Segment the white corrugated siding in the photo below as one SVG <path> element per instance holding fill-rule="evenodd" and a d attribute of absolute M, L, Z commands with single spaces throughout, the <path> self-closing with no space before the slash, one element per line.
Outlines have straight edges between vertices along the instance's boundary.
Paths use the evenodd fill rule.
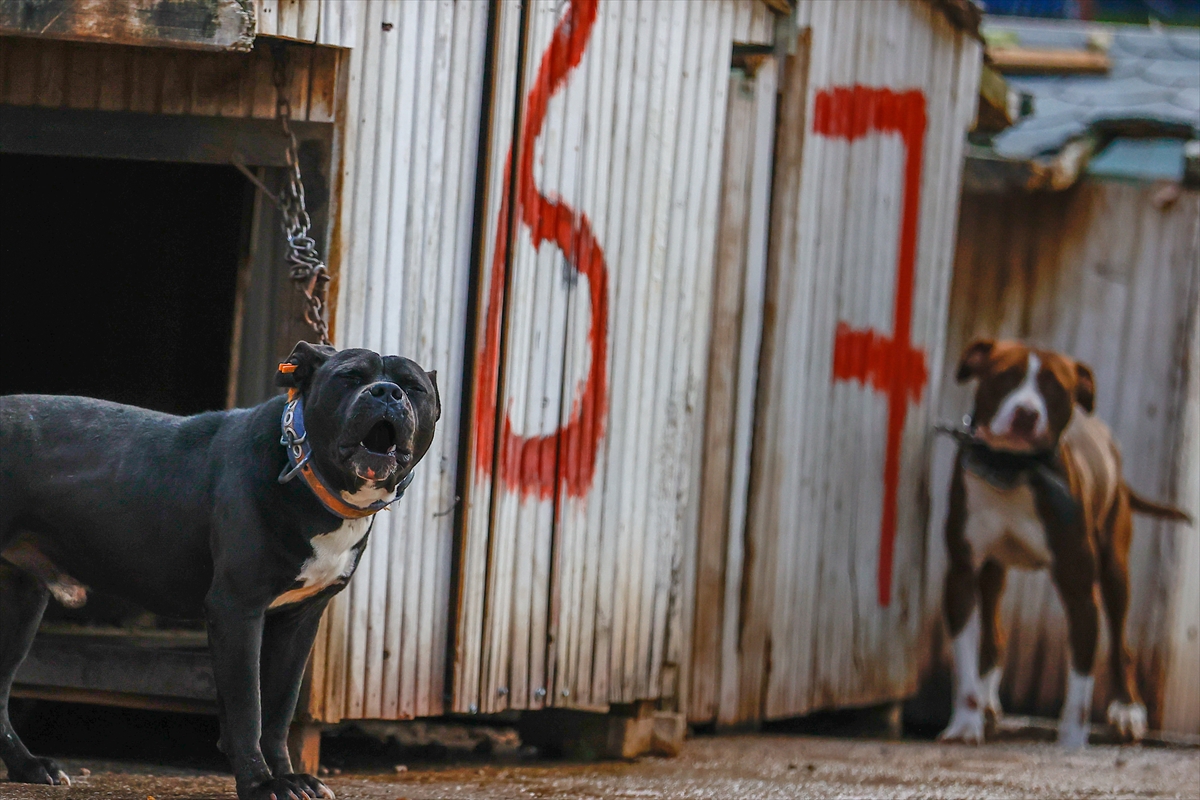
<path fill-rule="evenodd" d="M 256 35 L 291 39 L 307 42 L 349 48 L 359 43 L 359 18 L 367 15 L 368 0 L 253 0 L 256 23 Z M 383 2 L 383 0 L 370 0 L 370 2 Z"/>
<path fill-rule="evenodd" d="M 376 520 L 365 556 L 349 589 L 336 598 L 324 620 L 314 660 L 312 710 L 317 718 L 402 718 L 443 713 L 456 473 L 476 166 L 488 12 L 487 3 L 439 2 L 375 2 L 358 4 L 361 22 L 349 58 L 349 83 L 342 152 L 340 219 L 334 245 L 339 271 L 335 340 L 339 347 L 361 346 L 411 357 L 427 369 L 437 369 L 443 411 L 436 438 L 403 502 Z"/>
<path fill-rule="evenodd" d="M 490 291 L 505 182 L 504 160 L 512 142 L 511 99 L 496 98 L 479 346 L 480 385 L 499 386 L 501 431 L 510 420 L 512 436 L 496 435 L 492 395 L 476 406 L 472 491 L 469 500 L 454 710 L 486 712 L 551 704 L 596 707 L 674 692 L 675 668 L 663 679 L 663 663 L 679 664 L 682 645 L 667 623 L 680 615 L 681 521 L 687 499 L 697 396 L 703 389 L 727 80 L 736 19 L 747 35 L 769 43 L 773 27 L 754 2 L 603 2 L 585 39 L 569 44 L 565 25 L 563 52 L 583 46 L 578 66 L 565 69 L 562 85 L 549 82 L 553 64 L 542 60 L 566 14 L 582 20 L 590 3 L 548 1 L 529 4 L 521 118 L 530 111 L 529 97 L 539 92 L 549 97 L 544 123 L 537 131 L 532 170 L 537 191 L 564 204 L 556 221 L 541 216 L 548 239 L 536 248 L 520 212 L 513 231 L 505 312 L 488 314 L 505 295 Z M 578 214 L 586 215 L 606 265 L 607 314 L 595 320 L 591 312 L 599 289 L 564 260 L 561 242 L 587 243 Z M 519 28 L 515 6 L 503 5 L 496 86 L 517 70 Z M 605 365 L 592 376 L 594 392 L 584 397 L 593 353 L 604 353 Z M 599 440 L 594 460 L 571 443 Z M 579 438 L 555 435 L 575 419 Z M 556 243 L 556 230 L 574 230 Z M 603 339 L 594 349 L 588 331 Z"/>
<path fill-rule="evenodd" d="M 738 643 L 743 653 L 759 653 L 742 667 L 760 671 L 742 682 L 754 696 L 741 698 L 744 718 L 795 716 L 818 708 L 860 705 L 904 697 L 915 685 L 926 524 L 931 387 L 915 376 L 917 398 L 908 397 L 899 443 L 894 550 L 890 591 L 881 599 L 880 572 L 889 396 L 905 371 L 894 354 L 874 359 L 852 353 L 841 367 L 851 378 L 835 379 L 835 336 L 840 326 L 886 338 L 895 332 L 907 150 L 896 133 L 864 133 L 871 120 L 887 118 L 885 88 L 905 97 L 894 102 L 912 109 L 914 91 L 924 98 L 926 122 L 919 178 L 910 338 L 931 376 L 941 374 L 946 308 L 965 131 L 974 117 L 981 46 L 925 2 L 811 2 L 799 3 L 798 25 L 812 30 L 801 176 L 793 196 L 774 199 L 798 210 L 790 231 L 782 233 L 766 316 L 775 321 L 765 336 L 751 490 L 746 573 L 752 582 L 741 593 L 755 600 L 749 625 L 761 638 Z M 902 111 L 895 124 L 917 130 Z M 858 130 L 850 140 L 827 132 Z M 817 107 L 830 102 L 831 115 Z"/>
<path fill-rule="evenodd" d="M 1097 381 L 1096 414 L 1110 426 L 1122 450 L 1124 478 L 1142 495 L 1178 503 L 1195 515 L 1198 509 L 1196 432 L 1200 427 L 1195 375 L 1200 367 L 1197 313 L 1200 282 L 1200 194 L 1188 191 L 1166 208 L 1155 202 L 1156 186 L 1089 181 L 1065 194 L 965 195 L 959 230 L 945 365 L 938 405 L 940 419 L 957 420 L 970 410 L 974 386 L 958 386 L 953 378 L 958 355 L 974 336 L 1019 338 L 1069 354 L 1091 366 Z M 1200 561 L 1195 530 L 1136 515 L 1131 553 L 1131 604 L 1126 628 L 1141 689 L 1155 727 L 1164 719 L 1176 730 L 1200 733 L 1200 650 L 1195 633 L 1200 621 Z M 1009 635 L 1000 694 L 1005 710 L 1055 716 L 1063 700 L 1067 660 L 1066 621 L 1049 574 L 1010 569 L 1003 601 L 1003 623 Z M 954 447 L 944 438 L 936 446 L 932 474 L 934 502 L 929 531 L 927 609 L 932 655 L 948 665 L 940 608 L 946 561 L 943 533 Z M 1110 698 L 1106 623 L 1097 657 L 1094 709 L 1100 721 Z"/>

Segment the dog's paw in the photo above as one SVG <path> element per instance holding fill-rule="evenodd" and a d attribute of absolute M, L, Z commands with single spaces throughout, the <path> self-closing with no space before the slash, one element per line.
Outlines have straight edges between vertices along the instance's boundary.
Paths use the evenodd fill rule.
<path fill-rule="evenodd" d="M 939 742 L 961 742 L 967 744 L 978 745 L 983 743 L 985 738 L 985 716 L 983 710 L 978 708 L 961 708 L 955 710 L 949 725 L 938 737 Z"/>
<path fill-rule="evenodd" d="M 9 781 L 19 783 L 58 786 L 70 786 L 70 779 L 58 764 L 51 759 L 35 757 L 24 765 L 9 769 Z"/>
<path fill-rule="evenodd" d="M 314 776 L 306 774 L 288 774 L 271 779 L 255 786 L 247 792 L 238 791 L 240 800 L 334 800 L 335 796 L 332 790 Z"/>
<path fill-rule="evenodd" d="M 981 680 L 981 685 L 983 697 L 983 710 L 987 727 L 993 731 L 998 725 L 1003 715 L 999 693 L 1001 670 L 997 667 L 993 667 Z"/>
<path fill-rule="evenodd" d="M 1147 714 L 1145 706 L 1140 703 L 1124 703 L 1114 700 L 1107 709 L 1107 719 L 1122 741 L 1131 742 L 1140 741 L 1145 735 L 1147 731 Z"/>
<path fill-rule="evenodd" d="M 1090 726 L 1087 722 L 1080 722 L 1073 720 L 1060 721 L 1058 732 L 1057 743 L 1063 750 L 1079 750 L 1087 746 L 1089 740 Z"/>

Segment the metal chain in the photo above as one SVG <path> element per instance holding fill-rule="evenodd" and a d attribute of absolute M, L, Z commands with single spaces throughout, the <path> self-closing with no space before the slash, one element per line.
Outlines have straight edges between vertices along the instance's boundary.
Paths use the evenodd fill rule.
<path fill-rule="evenodd" d="M 311 221 L 305 205 L 305 195 L 300 169 L 297 139 L 290 127 L 291 107 L 288 96 L 287 53 L 283 48 L 273 48 L 273 76 L 276 93 L 276 114 L 286 141 L 287 170 L 285 183 L 278 196 L 283 228 L 288 244 L 287 260 L 291 279 L 304 295 L 306 304 L 304 315 L 305 320 L 319 336 L 321 344 L 331 345 L 325 314 L 327 291 L 330 275 L 316 248 L 316 243 L 309 234 Z"/>

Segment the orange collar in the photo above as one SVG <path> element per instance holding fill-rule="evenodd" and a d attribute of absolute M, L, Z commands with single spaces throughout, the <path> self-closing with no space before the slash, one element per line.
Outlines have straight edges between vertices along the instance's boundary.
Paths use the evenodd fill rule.
<path fill-rule="evenodd" d="M 298 475 L 329 512 L 344 519 L 359 519 L 373 515 L 400 499 L 412 481 L 414 473 L 410 471 L 398 486 L 394 498 L 387 501 L 381 500 L 364 507 L 355 506 L 347 502 L 330 488 L 316 471 L 311 463 L 312 453 L 304 423 L 302 396 L 296 388 L 288 390 L 288 397 L 281 420 L 282 436 L 280 442 L 286 448 L 288 464 L 278 478 L 280 483 L 287 483 Z"/>

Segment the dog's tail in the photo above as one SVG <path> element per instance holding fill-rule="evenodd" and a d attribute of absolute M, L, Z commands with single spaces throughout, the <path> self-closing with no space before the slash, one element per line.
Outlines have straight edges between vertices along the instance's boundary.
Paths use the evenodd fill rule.
<path fill-rule="evenodd" d="M 1133 511 L 1162 519 L 1185 522 L 1190 526 L 1194 524 L 1192 517 L 1184 511 L 1169 505 L 1159 503 L 1142 497 L 1126 484 L 1126 489 L 1129 498 L 1130 506 Z"/>

